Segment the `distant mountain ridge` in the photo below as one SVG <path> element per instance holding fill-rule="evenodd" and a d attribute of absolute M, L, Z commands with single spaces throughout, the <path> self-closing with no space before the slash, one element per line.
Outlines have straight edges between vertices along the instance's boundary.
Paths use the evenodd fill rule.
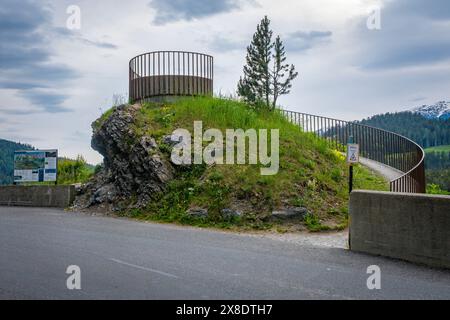
<path fill-rule="evenodd" d="M 432 105 L 424 105 L 411 109 L 411 112 L 416 113 L 417 113 L 428 119 L 439 119 L 443 120 L 450 119 L 450 101 L 440 101 Z"/>
<path fill-rule="evenodd" d="M 394 132 L 409 138 L 425 148 L 442 145 L 450 145 L 450 117 L 446 118 L 445 116 L 435 117 L 437 116 L 431 117 L 431 109 L 428 116 L 424 116 L 423 113 L 409 111 L 394 113 L 388 113 L 375 115 L 369 118 L 359 121 L 359 123 L 378 128 Z"/>
<path fill-rule="evenodd" d="M 31 145 L 13 142 L 8 140 L 0 139 L 0 185 L 6 184 L 10 184 L 13 182 L 14 160 L 14 151 L 19 150 L 30 150 L 35 149 Z"/>
<path fill-rule="evenodd" d="M 411 109 L 403 112 L 379 114 L 363 120 L 359 121 L 359 123 L 383 129 L 397 133 L 409 138 L 425 148 L 450 145 L 450 115 L 449 102 L 442 101 L 432 105 L 425 105 Z M 426 176 L 427 184 L 433 184 L 437 185 L 443 190 L 450 191 L 450 173 L 449 160 L 450 153 L 447 147 L 434 148 L 436 152 L 432 152 L 429 148 L 425 158 Z"/>

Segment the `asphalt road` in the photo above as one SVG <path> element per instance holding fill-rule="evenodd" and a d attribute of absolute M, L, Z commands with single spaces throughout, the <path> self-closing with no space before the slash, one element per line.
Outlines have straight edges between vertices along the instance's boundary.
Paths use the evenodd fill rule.
<path fill-rule="evenodd" d="M 0 207 L 0 298 L 5 299 L 229 299 L 432 299 L 450 299 L 450 271 L 437 270 L 385 258 L 353 253 L 345 249 L 292 243 L 273 238 L 237 234 L 168 225 L 138 222 L 122 219 L 91 216 L 54 209 L 48 209 Z M 70 265 L 78 265 L 81 270 L 81 290 L 68 290 L 66 286 L 66 268 Z M 369 265 L 378 265 L 381 270 L 381 290 L 369 290 L 366 285 L 367 276 L 366 271 Z"/>

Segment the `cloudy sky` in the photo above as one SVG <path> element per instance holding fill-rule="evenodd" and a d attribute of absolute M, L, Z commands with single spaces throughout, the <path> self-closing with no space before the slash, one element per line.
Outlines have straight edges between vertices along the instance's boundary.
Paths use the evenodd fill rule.
<path fill-rule="evenodd" d="M 29 143 L 39 148 L 59 148 L 60 154 L 73 157 L 80 153 L 92 163 L 101 162 L 101 156 L 90 148 L 90 123 L 111 106 L 113 94 L 127 94 L 128 81 L 127 64 L 130 58 L 140 53 L 157 50 L 182 50 L 203 52 L 215 56 L 215 93 L 235 93 L 236 82 L 241 74 L 245 56 L 245 51 L 257 24 L 265 14 L 270 17 L 274 34 L 279 34 L 285 42 L 289 62 L 295 64 L 299 75 L 294 84 L 290 95 L 282 98 L 280 102 L 287 109 L 351 120 L 358 119 L 377 113 L 405 110 L 415 106 L 449 99 L 450 77 L 450 2 L 446 0 L 203 0 L 63 1 L 34 1 L 0 0 L 0 138 Z M 80 29 L 67 28 L 67 21 L 72 17 L 74 4 L 80 9 Z M 373 20 L 379 7 L 381 29 L 374 28 L 379 20 Z"/>

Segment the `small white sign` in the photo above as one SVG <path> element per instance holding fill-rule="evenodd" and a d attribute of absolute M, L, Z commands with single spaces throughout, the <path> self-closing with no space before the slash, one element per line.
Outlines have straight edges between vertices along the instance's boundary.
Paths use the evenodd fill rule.
<path fill-rule="evenodd" d="M 350 164 L 359 162 L 359 145 L 357 144 L 348 144 L 347 147 L 347 163 L 351 163 Z"/>

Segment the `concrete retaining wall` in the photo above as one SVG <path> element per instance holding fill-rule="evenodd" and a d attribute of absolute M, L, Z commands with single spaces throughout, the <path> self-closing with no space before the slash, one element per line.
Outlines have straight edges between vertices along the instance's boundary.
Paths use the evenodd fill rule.
<path fill-rule="evenodd" d="M 0 205 L 13 206 L 23 206 L 46 207 L 59 207 L 63 208 L 71 205 L 75 197 L 75 186 L 64 186 L 0 186 Z"/>
<path fill-rule="evenodd" d="M 362 252 L 391 257 L 438 267 L 450 268 L 450 196 L 367 191 L 353 191 L 350 197 L 350 206 L 349 210 L 350 220 L 350 250 Z"/>

